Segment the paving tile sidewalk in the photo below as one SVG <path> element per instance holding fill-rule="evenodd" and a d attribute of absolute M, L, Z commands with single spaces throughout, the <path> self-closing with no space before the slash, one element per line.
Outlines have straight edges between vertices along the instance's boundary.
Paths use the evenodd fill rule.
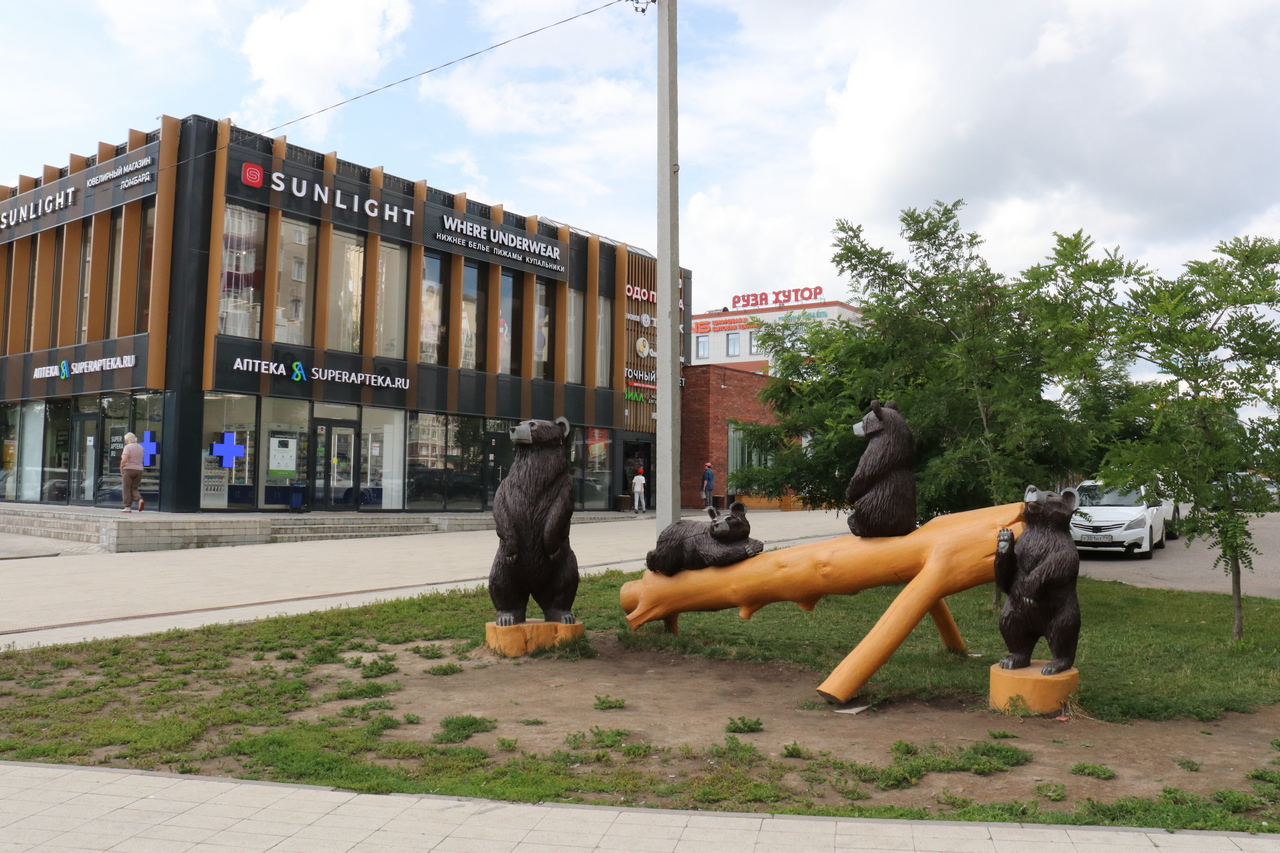
<path fill-rule="evenodd" d="M 1172 848 L 1191 851 L 1280 851 L 1280 837 L 1238 833 L 1168 832 L 1141 829 L 849 819 L 713 813 L 546 804 L 532 805 L 418 795 L 366 795 L 318 787 L 191 777 L 164 773 L 0 761 L 0 853 L 61 853 L 65 851 L 111 851 L 121 853 L 266 853 L 417 853 L 421 851 L 458 851 L 462 853 L 544 853 L 590 851 L 657 853 L 818 853 L 841 851 L 911 851 L 937 853 L 1135 853 Z"/>

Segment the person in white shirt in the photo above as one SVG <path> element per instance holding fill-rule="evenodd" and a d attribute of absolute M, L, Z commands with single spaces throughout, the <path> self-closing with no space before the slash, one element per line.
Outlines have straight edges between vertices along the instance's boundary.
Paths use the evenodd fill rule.
<path fill-rule="evenodd" d="M 632 481 L 633 499 L 633 506 L 637 514 L 646 509 L 645 502 L 645 491 L 646 479 L 644 476 L 644 469 L 640 468 Z"/>

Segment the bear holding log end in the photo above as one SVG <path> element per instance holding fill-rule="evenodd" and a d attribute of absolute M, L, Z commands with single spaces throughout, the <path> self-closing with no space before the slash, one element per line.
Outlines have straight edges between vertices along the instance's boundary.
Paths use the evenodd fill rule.
<path fill-rule="evenodd" d="M 527 420 L 509 430 L 515 449 L 515 459 L 508 473 L 496 490 L 493 505 L 493 515 L 500 544 L 492 566 L 488 584 L 490 597 L 497 611 L 496 622 L 500 627 L 524 623 L 530 595 L 542 609 L 547 622 L 577 623 L 571 611 L 579 581 L 578 563 L 569 543 L 570 524 L 574 506 L 571 481 L 564 446 L 570 432 L 570 423 L 563 416 L 555 421 Z"/>
<path fill-rule="evenodd" d="M 677 521 L 662 531 L 655 548 L 646 555 L 646 566 L 649 570 L 668 576 L 673 576 L 684 570 L 697 570 L 712 566 L 728 566 L 763 552 L 763 547 L 760 541 L 749 538 L 750 528 L 744 504 L 736 501 L 731 506 L 729 512 L 722 516 L 713 508 L 706 509 L 712 522 Z"/>
<path fill-rule="evenodd" d="M 851 508 L 848 522 L 850 530 L 854 535 L 865 538 L 903 536 L 916 530 L 916 489 L 913 469 L 915 460 L 913 434 L 893 400 L 883 404 L 873 399 L 870 412 L 852 428 L 856 436 L 868 438 L 869 442 L 848 485 L 845 497 Z"/>
<path fill-rule="evenodd" d="M 1000 620 L 1000 630 L 1010 653 L 998 663 L 1002 669 L 1019 669 L 1029 666 L 1034 648 L 1040 637 L 1045 637 L 1053 659 L 1040 670 L 1046 676 L 1069 670 L 1074 664 L 1080 628 L 1081 615 L 1076 590 L 1080 560 L 1068 526 L 1079 499 L 1074 489 L 1066 489 L 1062 495 L 1041 491 L 1033 485 L 1026 489 L 1023 518 L 1026 530 L 1016 540 L 1011 529 L 1001 529 L 998 534 L 995 561 L 995 580 L 997 587 L 1008 596 Z"/>

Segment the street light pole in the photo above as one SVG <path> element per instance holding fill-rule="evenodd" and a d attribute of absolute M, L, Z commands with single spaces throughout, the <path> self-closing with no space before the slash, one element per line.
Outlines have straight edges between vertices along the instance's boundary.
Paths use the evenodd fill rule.
<path fill-rule="evenodd" d="M 680 518 L 681 436 L 680 387 L 682 342 L 679 249 L 678 118 L 677 91 L 677 0 L 660 0 L 656 3 L 658 14 L 657 86 L 658 199 L 657 262 L 657 464 L 655 474 L 655 501 L 657 528 L 659 532 Z"/>

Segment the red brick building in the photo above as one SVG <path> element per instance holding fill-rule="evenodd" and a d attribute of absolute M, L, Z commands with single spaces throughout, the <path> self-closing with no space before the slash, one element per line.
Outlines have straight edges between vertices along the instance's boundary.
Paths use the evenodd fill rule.
<path fill-rule="evenodd" d="M 701 507 L 700 484 L 705 463 L 711 461 L 716 478 L 715 495 L 725 495 L 729 473 L 748 463 L 746 455 L 730 419 L 746 423 L 776 424 L 775 416 L 758 398 L 768 380 L 766 376 L 721 365 L 688 365 L 683 369 L 684 387 L 682 393 L 681 503 L 683 507 Z M 752 501 L 751 506 L 778 505 Z"/>

